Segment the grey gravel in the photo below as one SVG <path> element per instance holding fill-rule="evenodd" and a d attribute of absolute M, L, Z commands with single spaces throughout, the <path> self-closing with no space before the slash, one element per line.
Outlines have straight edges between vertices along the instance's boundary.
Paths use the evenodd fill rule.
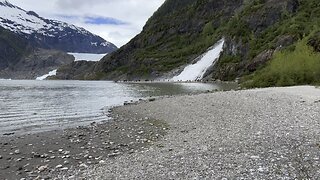
<path fill-rule="evenodd" d="M 74 171 L 69 175 L 62 175 L 57 178 L 78 179 L 82 176 L 88 179 L 320 179 L 320 103 L 316 103 L 320 100 L 320 90 L 310 86 L 301 86 L 301 87 L 260 89 L 243 91 L 234 91 L 159 99 L 155 101 L 116 108 L 113 112 L 130 117 L 164 120 L 170 126 L 166 136 L 145 150 L 115 157 L 101 164 L 80 173 Z"/>

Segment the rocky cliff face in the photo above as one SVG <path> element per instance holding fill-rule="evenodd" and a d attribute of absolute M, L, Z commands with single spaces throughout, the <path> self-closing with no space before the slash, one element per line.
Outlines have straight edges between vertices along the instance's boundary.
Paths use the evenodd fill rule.
<path fill-rule="evenodd" d="M 10 31 L 0 28 L 0 49 L 2 53 L 0 53 L 0 78 L 11 79 L 34 79 L 37 77 L 45 74 L 52 70 L 57 69 L 62 65 L 70 64 L 74 59 L 74 57 L 65 53 L 61 51 L 36 48 L 26 41 L 25 39 L 18 36 Z"/>
<path fill-rule="evenodd" d="M 208 79 L 232 80 L 254 72 L 258 69 L 262 68 L 272 58 L 274 53 L 282 49 L 289 47 L 302 38 L 307 36 L 318 29 L 317 27 L 320 14 L 319 8 L 320 2 L 313 0 L 200 0 L 193 1 L 191 0 L 167 0 L 153 16 L 148 21 L 140 34 L 133 38 L 129 43 L 92 66 L 88 72 L 86 72 L 76 78 L 113 79 L 126 79 L 131 80 L 143 78 L 149 78 L 154 79 L 163 77 L 163 75 L 176 71 L 179 67 L 183 67 L 205 51 L 223 37 L 226 41 L 223 53 L 219 60 L 211 70 L 206 73 Z M 317 40 L 313 40 L 308 44 L 313 44 L 313 48 L 317 49 Z M 61 71 L 62 74 L 68 74 L 68 71 Z"/>
<path fill-rule="evenodd" d="M 23 57 L 15 64 L 11 65 L 11 66 L 0 71 L 0 77 L 6 79 L 36 79 L 36 78 L 48 73 L 50 71 L 57 69 L 62 66 L 68 64 L 72 63 L 74 61 L 74 57 L 65 53 L 61 51 L 53 50 L 40 49 L 36 49 L 29 54 Z"/>

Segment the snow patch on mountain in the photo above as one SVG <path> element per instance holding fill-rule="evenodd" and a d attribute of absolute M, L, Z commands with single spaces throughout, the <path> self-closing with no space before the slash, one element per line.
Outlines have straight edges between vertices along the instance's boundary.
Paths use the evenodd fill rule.
<path fill-rule="evenodd" d="M 117 47 L 111 43 L 105 40 L 98 36 L 91 33 L 83 28 L 75 26 L 71 24 L 66 23 L 55 20 L 46 19 L 41 17 L 36 13 L 32 11 L 27 11 L 19 7 L 12 4 L 8 1 L 0 0 L 0 26 L 10 31 L 21 35 L 27 39 L 40 45 L 45 48 L 50 48 L 68 51 L 77 52 L 104 53 L 111 52 L 117 49 Z"/>
<path fill-rule="evenodd" d="M 90 34 L 90 32 L 82 28 L 62 22 L 54 20 L 48 20 L 40 17 L 34 12 L 30 11 L 26 11 L 17 6 L 11 4 L 7 1 L 0 1 L 0 25 L 5 28 L 11 31 L 18 33 L 23 32 L 21 33 L 30 34 L 37 32 L 38 34 L 39 32 L 45 35 L 54 35 L 54 34 L 58 29 L 58 31 L 62 31 L 66 28 L 70 28 L 78 31 L 85 34 Z M 53 34 L 46 34 L 48 31 L 53 33 Z"/>
<path fill-rule="evenodd" d="M 36 80 L 44 80 L 49 77 L 51 76 L 55 76 L 57 73 L 57 69 L 55 70 L 49 72 L 49 73 L 42 76 L 41 77 L 37 77 Z"/>

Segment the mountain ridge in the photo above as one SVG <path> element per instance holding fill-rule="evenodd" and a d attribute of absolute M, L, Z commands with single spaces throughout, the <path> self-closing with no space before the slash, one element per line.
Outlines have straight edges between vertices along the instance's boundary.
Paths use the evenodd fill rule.
<path fill-rule="evenodd" d="M 106 56 L 100 61 L 94 64 L 84 64 L 86 71 L 77 71 L 76 68 L 85 69 L 78 63 L 65 66 L 58 71 L 57 77 L 72 79 L 119 80 L 169 79 L 181 72 L 186 65 L 195 63 L 196 58 L 205 53 L 208 48 L 216 43 L 219 39 L 224 38 L 225 42 L 222 54 L 215 64 L 206 72 L 204 80 L 216 80 L 231 81 L 238 80 L 247 87 L 257 87 L 295 85 L 320 83 L 320 64 L 318 60 L 320 41 L 320 1 L 313 0 L 196 0 L 167 0 L 146 23 L 141 33 L 120 49 Z M 69 75 L 69 71 L 74 73 Z"/>
<path fill-rule="evenodd" d="M 115 45 L 105 40 L 99 36 L 91 33 L 83 28 L 78 27 L 70 24 L 55 20 L 46 19 L 40 16 L 36 13 L 32 11 L 27 11 L 19 7 L 12 4 L 8 1 L 0 1 L 0 26 L 17 34 L 27 39 L 32 44 L 41 48 L 50 49 L 55 49 L 67 52 L 90 53 L 109 53 L 117 49 Z"/>

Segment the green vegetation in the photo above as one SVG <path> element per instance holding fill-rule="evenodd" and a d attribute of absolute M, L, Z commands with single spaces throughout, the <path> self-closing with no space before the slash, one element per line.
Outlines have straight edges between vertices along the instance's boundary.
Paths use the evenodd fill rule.
<path fill-rule="evenodd" d="M 108 66 L 102 68 L 106 74 L 115 72 L 128 75 L 128 77 L 146 77 L 155 72 L 160 74 L 168 72 L 180 66 L 189 63 L 224 36 L 228 42 L 228 47 L 216 64 L 216 70 L 212 75 L 212 79 L 231 80 L 240 77 L 244 77 L 245 85 L 252 87 L 281 86 L 298 84 L 317 83 L 319 66 L 317 62 L 318 54 L 314 50 L 320 51 L 320 33 L 316 33 L 320 28 L 320 0 L 285 0 L 277 1 L 255 0 L 236 1 L 222 0 L 213 1 L 209 0 L 166 0 L 164 4 L 148 21 L 142 32 L 125 47 L 120 49 L 112 58 L 122 63 L 104 63 Z M 263 52 L 271 52 L 276 50 L 283 49 L 275 53 L 271 61 L 266 60 L 260 61 L 255 59 Z M 314 37 L 310 44 L 308 37 Z M 109 66 L 115 64 L 113 68 Z"/>
<path fill-rule="evenodd" d="M 300 85 L 309 84 L 316 84 L 320 83 L 320 53 L 314 52 L 311 46 L 307 46 L 307 37 L 297 43 L 294 50 L 291 48 L 275 53 L 274 57 L 270 63 L 263 69 L 259 71 L 247 78 L 248 79 L 252 79 L 243 83 L 244 87 L 259 87 L 282 86 Z"/>

